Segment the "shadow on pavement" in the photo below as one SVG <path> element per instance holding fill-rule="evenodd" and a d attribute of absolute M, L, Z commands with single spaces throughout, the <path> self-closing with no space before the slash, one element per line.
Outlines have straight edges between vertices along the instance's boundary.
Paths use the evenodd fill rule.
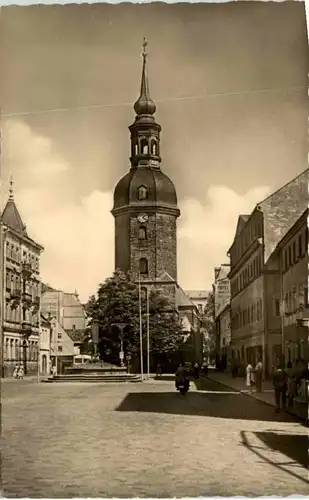
<path fill-rule="evenodd" d="M 271 432 L 253 432 L 254 436 L 259 438 L 265 446 L 257 446 L 251 443 L 247 432 L 241 431 L 241 435 L 242 445 L 259 457 L 263 461 L 309 484 L 308 476 L 307 474 L 307 479 L 286 467 L 295 467 L 308 469 L 308 435 L 294 435 Z M 272 452 L 279 452 L 287 456 L 290 459 L 284 462 L 275 460 L 275 458 L 269 458 L 266 453 L 268 454 Z"/>
<path fill-rule="evenodd" d="M 233 419 L 256 420 L 269 421 L 273 422 L 296 421 L 291 417 L 284 414 L 279 414 L 275 413 L 274 409 L 253 399 L 248 399 L 239 393 L 219 392 L 220 391 L 213 392 L 209 391 L 206 393 L 190 392 L 183 396 L 175 391 L 173 392 L 151 392 L 129 393 L 116 409 L 116 411 L 129 412 L 144 412 L 199 416 Z"/>
<path fill-rule="evenodd" d="M 302 435 L 296 435 L 284 433 L 285 434 L 274 432 L 254 432 L 255 436 L 256 436 L 269 448 L 280 452 L 289 457 L 292 461 L 297 463 L 308 470 L 309 465 L 308 450 L 308 436 L 304 434 Z"/>

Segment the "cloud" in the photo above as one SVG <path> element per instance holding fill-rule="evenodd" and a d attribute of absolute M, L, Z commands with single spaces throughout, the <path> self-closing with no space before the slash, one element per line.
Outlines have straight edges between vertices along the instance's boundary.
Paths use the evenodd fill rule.
<path fill-rule="evenodd" d="M 82 300 L 87 300 L 90 294 L 96 291 L 98 284 L 112 274 L 114 265 L 114 222 L 110 211 L 112 207 L 112 191 L 91 190 L 87 195 L 77 196 L 75 170 L 56 152 L 50 139 L 36 135 L 28 125 L 16 121 L 5 124 L 3 141 L 5 151 L 3 164 L 5 179 L 12 172 L 16 181 L 15 199 L 30 236 L 45 247 L 41 260 L 41 274 L 43 281 L 67 291 L 79 291 Z M 180 285 L 186 289 L 210 288 L 213 279 L 213 267 L 227 260 L 226 253 L 233 239 L 239 213 L 250 213 L 257 202 L 264 198 L 270 192 L 267 187 L 256 187 L 241 196 L 225 186 L 210 186 L 202 203 L 192 198 L 185 199 L 179 204 L 182 214 L 178 228 L 178 273 Z"/>
<path fill-rule="evenodd" d="M 226 255 L 234 237 L 239 214 L 250 214 L 257 203 L 269 194 L 270 188 L 266 186 L 256 187 L 248 191 L 243 195 L 238 194 L 227 187 L 218 185 L 209 187 L 203 203 L 191 198 L 185 199 L 180 207 L 182 214 L 178 228 L 178 276 L 181 286 L 186 289 L 210 289 L 213 282 L 214 267 L 229 261 Z"/>

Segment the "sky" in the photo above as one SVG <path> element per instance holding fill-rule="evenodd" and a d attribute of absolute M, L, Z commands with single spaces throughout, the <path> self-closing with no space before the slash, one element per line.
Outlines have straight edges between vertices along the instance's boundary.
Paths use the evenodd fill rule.
<path fill-rule="evenodd" d="M 214 267 L 228 261 L 226 254 L 232 242 L 239 213 L 250 213 L 259 201 L 307 168 L 307 38 L 304 3 L 235 2 L 223 4 L 93 4 L 60 6 L 6 7 L 1 8 L 0 52 L 1 70 L 2 136 L 1 189 L 2 207 L 8 195 L 9 177 L 13 175 L 15 199 L 30 236 L 45 247 L 41 262 L 42 280 L 66 291 L 77 290 L 84 301 L 114 270 L 114 222 L 111 214 L 114 185 L 129 169 L 130 144 L 128 127 L 134 120 L 133 104 L 139 93 L 141 70 L 141 46 L 144 35 L 148 38 L 148 71 L 151 96 L 157 105 L 156 119 L 162 126 L 161 141 L 162 169 L 173 181 L 176 187 L 181 216 L 178 220 L 178 280 L 183 289 L 209 289 L 213 281 Z"/>

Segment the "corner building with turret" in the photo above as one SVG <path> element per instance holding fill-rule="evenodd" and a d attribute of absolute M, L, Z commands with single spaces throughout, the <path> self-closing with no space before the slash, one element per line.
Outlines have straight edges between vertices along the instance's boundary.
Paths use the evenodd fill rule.
<path fill-rule="evenodd" d="M 140 95 L 133 108 L 136 114 L 135 121 L 129 128 L 131 135 L 131 145 L 130 170 L 117 184 L 114 191 L 114 204 L 112 212 L 115 219 L 115 267 L 126 272 L 130 272 L 135 281 L 141 280 L 143 287 L 148 288 L 156 285 L 171 299 L 175 302 L 175 292 L 177 284 L 177 219 L 180 214 L 177 204 L 177 194 L 173 183 L 161 169 L 160 140 L 161 126 L 156 122 L 154 116 L 157 107 L 150 97 L 147 73 L 147 56 L 144 42 L 143 61 Z"/>

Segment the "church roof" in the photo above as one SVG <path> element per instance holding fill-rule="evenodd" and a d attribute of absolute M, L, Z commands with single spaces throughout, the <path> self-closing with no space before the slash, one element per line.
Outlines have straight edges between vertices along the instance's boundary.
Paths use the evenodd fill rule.
<path fill-rule="evenodd" d="M 182 288 L 178 286 L 176 289 L 176 295 L 175 293 L 176 303 L 176 307 L 187 307 L 194 308 L 196 307 L 194 303 L 192 301 L 185 293 Z"/>
<path fill-rule="evenodd" d="M 169 207 L 177 209 L 177 197 L 175 187 L 172 181 L 158 168 L 145 167 L 132 169 L 117 183 L 114 192 L 114 210 L 128 205 L 145 207 L 162 206 Z M 148 197 L 144 200 L 139 200 L 138 191 L 141 186 L 144 186 L 148 191 Z"/>
<path fill-rule="evenodd" d="M 26 227 L 22 220 L 17 207 L 14 200 L 11 194 L 7 202 L 2 215 L 2 221 L 5 225 L 26 237 L 28 236 L 27 234 Z"/>

